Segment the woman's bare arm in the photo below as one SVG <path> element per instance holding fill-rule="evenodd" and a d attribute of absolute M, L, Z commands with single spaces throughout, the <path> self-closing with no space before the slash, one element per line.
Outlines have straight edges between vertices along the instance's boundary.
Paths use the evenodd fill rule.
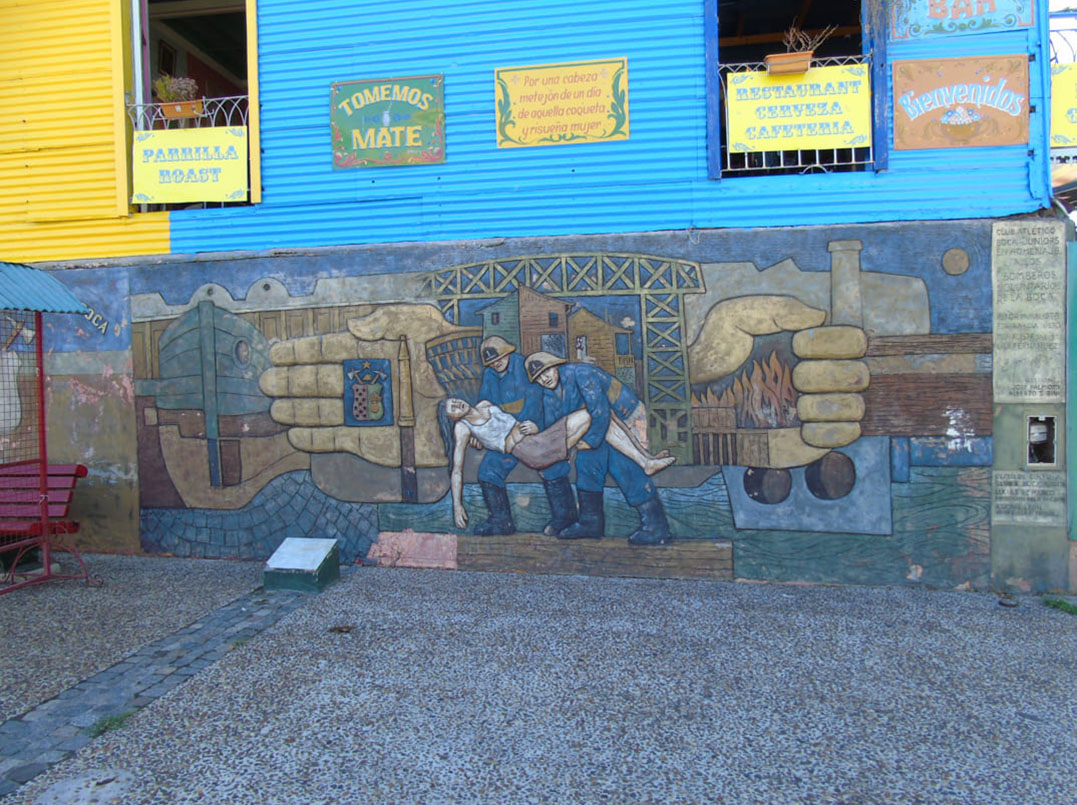
<path fill-rule="evenodd" d="M 450 482 L 453 505 L 454 522 L 457 528 L 462 530 L 467 527 L 468 515 L 462 499 L 462 476 L 465 457 L 471 433 L 467 425 L 462 421 L 458 421 L 454 427 L 454 434 L 455 444 L 452 463 Z"/>

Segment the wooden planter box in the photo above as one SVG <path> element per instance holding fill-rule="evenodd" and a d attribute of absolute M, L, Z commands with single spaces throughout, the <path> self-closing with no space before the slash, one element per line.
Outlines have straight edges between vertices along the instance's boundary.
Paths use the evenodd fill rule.
<path fill-rule="evenodd" d="M 165 118 L 172 119 L 178 119 L 196 117 L 203 115 L 203 100 L 191 100 L 188 101 L 161 102 L 161 111 Z"/>
<path fill-rule="evenodd" d="M 801 73 L 805 72 L 810 68 L 813 51 L 770 54 L 764 57 L 767 67 L 768 75 L 780 75 Z"/>

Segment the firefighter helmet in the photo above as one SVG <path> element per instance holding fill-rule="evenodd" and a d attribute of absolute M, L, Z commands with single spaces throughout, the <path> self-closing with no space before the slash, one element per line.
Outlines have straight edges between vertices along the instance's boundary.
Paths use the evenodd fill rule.
<path fill-rule="evenodd" d="M 516 351 L 516 347 L 504 339 L 498 336 L 490 336 L 482 341 L 480 348 L 480 354 L 482 362 L 484 366 L 490 366 L 498 360 Z"/>
<path fill-rule="evenodd" d="M 565 359 L 544 351 L 540 351 L 532 354 L 527 357 L 525 363 L 525 367 L 529 378 L 531 382 L 536 382 L 538 377 L 547 369 L 567 363 Z"/>

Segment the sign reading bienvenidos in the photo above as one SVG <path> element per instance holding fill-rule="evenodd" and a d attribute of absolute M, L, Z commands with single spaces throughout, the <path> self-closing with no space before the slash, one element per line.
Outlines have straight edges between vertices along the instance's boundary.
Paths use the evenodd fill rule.
<path fill-rule="evenodd" d="M 1029 138 L 1029 80 L 1027 56 L 1022 54 L 980 57 L 897 61 L 893 63 L 894 123 L 894 142 L 896 150 L 1009 145 L 1027 143 Z"/>
<path fill-rule="evenodd" d="M 497 148 L 567 144 L 629 139 L 629 125 L 627 58 L 499 68 L 495 70 L 495 93 L 497 101 Z"/>
<path fill-rule="evenodd" d="M 738 153 L 808 149 L 851 148 L 869 145 L 871 133 L 871 98 L 868 71 L 864 64 L 813 68 L 802 74 L 771 76 L 764 71 L 735 72 L 728 77 L 727 110 L 729 151 Z"/>
<path fill-rule="evenodd" d="M 248 179 L 247 130 L 243 127 L 211 127 L 203 128 L 136 131 L 134 137 L 132 167 L 132 204 L 179 203 L 207 201 L 243 201 L 247 199 Z"/>
<path fill-rule="evenodd" d="M 334 83 L 331 88 L 330 111 L 334 168 L 395 166 L 444 163 L 445 156 L 443 74 L 364 80 Z"/>

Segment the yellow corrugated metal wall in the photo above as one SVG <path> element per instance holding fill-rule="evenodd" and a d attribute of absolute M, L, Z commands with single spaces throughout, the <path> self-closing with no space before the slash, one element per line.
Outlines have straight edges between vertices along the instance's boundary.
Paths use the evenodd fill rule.
<path fill-rule="evenodd" d="M 127 27 L 122 0 L 0 0 L 0 159 L 0 259 L 23 262 L 166 253 L 170 250 L 168 213 L 132 215 L 128 206 L 128 142 L 124 100 Z"/>

